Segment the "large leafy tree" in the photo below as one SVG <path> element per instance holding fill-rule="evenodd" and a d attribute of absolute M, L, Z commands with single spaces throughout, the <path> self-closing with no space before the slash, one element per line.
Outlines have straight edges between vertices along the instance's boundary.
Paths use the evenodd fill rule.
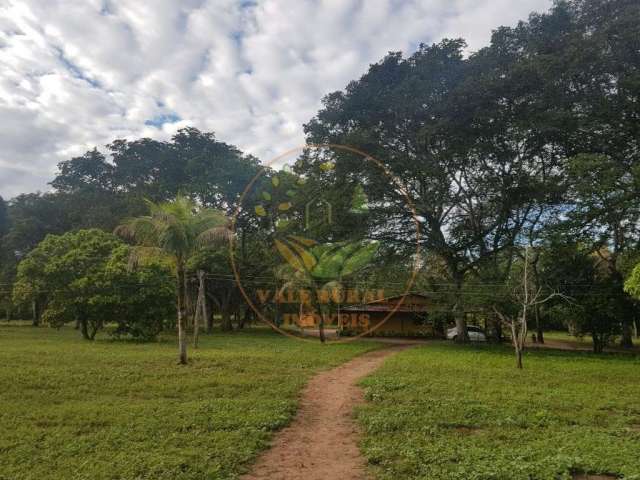
<path fill-rule="evenodd" d="M 5 289 L 9 291 L 16 274 L 17 262 L 39 244 L 48 234 L 59 235 L 74 229 L 100 228 L 111 231 L 127 213 L 133 215 L 142 211 L 138 203 L 119 193 L 106 192 L 92 184 L 80 189 L 48 193 L 24 194 L 12 199 L 8 204 L 9 227 L 4 236 L 0 236 L 0 282 L 6 283 Z M 34 323 L 38 323 L 41 311 L 38 300 L 34 298 L 32 309 Z M 11 309 L 11 304 L 7 299 L 11 296 L 5 295 L 4 302 L 8 315 Z"/>
<path fill-rule="evenodd" d="M 186 128 L 181 130 L 173 137 L 171 147 L 179 164 L 184 165 L 185 174 L 187 179 L 181 190 L 188 193 L 202 205 L 209 208 L 214 208 L 225 211 L 229 214 L 233 211 L 242 192 L 259 170 L 259 162 L 255 157 L 243 154 L 237 147 L 218 140 L 213 133 L 206 133 L 193 128 Z"/>
<path fill-rule="evenodd" d="M 108 321 L 117 323 L 119 332 L 132 334 L 137 337 L 149 338 L 159 331 L 171 309 L 172 284 L 167 282 L 170 278 L 168 270 L 153 266 L 130 272 L 128 268 L 128 247 L 114 235 L 95 229 L 67 233 L 63 235 L 49 235 L 20 262 L 13 294 L 15 303 L 40 301 L 43 309 L 42 319 L 54 327 L 75 321 L 84 338 L 91 340 Z"/>
<path fill-rule="evenodd" d="M 640 178 L 636 178 L 623 163 L 605 155 L 585 155 L 577 155 L 569 161 L 568 180 L 571 206 L 568 215 L 568 221 L 562 225 L 568 234 L 577 235 L 606 266 L 610 287 L 622 310 L 629 310 L 625 305 L 630 302 L 623 290 L 623 279 L 622 265 L 625 254 L 635 249 L 640 238 L 640 202 L 637 197 L 640 192 Z M 632 317 L 625 315 L 620 317 L 622 324 L 622 335 L 621 346 L 632 347 Z"/>
<path fill-rule="evenodd" d="M 170 265 L 157 258 L 131 269 L 131 248 L 127 246 L 116 249 L 112 254 L 105 268 L 94 280 L 94 284 L 98 290 L 102 287 L 104 293 L 94 300 L 96 308 L 107 314 L 118 325 L 112 333 L 116 337 L 126 336 L 142 340 L 152 340 L 164 329 L 174 325 L 175 311 L 175 286 Z"/>
<path fill-rule="evenodd" d="M 627 0 L 577 0 L 569 2 L 558 2 L 549 14 L 533 16 L 528 24 L 509 31 L 512 35 L 526 38 L 525 51 L 536 67 L 546 94 L 546 103 L 554 114 L 548 116 L 550 126 L 558 131 L 566 158 L 564 165 L 566 195 L 563 228 L 564 234 L 573 236 L 597 255 L 609 270 L 608 281 L 620 304 L 619 309 L 626 312 L 628 300 L 622 290 L 621 257 L 636 248 L 640 239 L 640 148 L 639 111 L 640 87 L 640 32 L 637 21 L 640 11 L 638 2 Z M 620 318 L 622 322 L 622 346 L 632 347 L 631 318 L 625 316 Z"/>
<path fill-rule="evenodd" d="M 223 209 L 228 212 L 234 207 L 239 195 L 258 169 L 258 159 L 243 153 L 235 147 L 216 139 L 214 133 L 202 132 L 195 128 L 185 128 L 178 131 L 170 141 L 165 142 L 144 138 L 136 140 L 116 140 L 107 146 L 111 161 L 95 149 L 59 164 L 59 173 L 51 184 L 58 192 L 101 195 L 114 201 L 122 199 L 123 195 L 137 199 L 148 198 L 154 201 L 168 201 L 180 192 L 198 201 L 203 206 Z"/>
<path fill-rule="evenodd" d="M 139 254 L 163 254 L 169 256 L 175 264 L 176 274 L 177 314 L 179 361 L 183 364 L 187 364 L 185 274 L 187 262 L 201 246 L 214 243 L 230 241 L 231 237 L 226 217 L 219 211 L 200 207 L 186 196 L 178 195 L 174 201 L 159 203 L 148 202 L 150 215 L 129 219 L 116 228 L 116 234 L 137 244 Z"/>
<path fill-rule="evenodd" d="M 559 317 L 577 335 L 590 334 L 593 340 L 593 348 L 596 353 L 601 352 L 614 336 L 621 334 L 621 318 L 633 318 L 636 314 L 636 309 L 616 282 L 611 280 L 611 273 L 606 263 L 602 262 L 598 255 L 592 252 L 583 244 L 575 244 L 556 237 L 546 248 L 540 259 L 539 270 L 541 280 L 547 288 L 563 293 L 569 297 L 570 301 L 551 301 L 545 314 Z"/>
<path fill-rule="evenodd" d="M 108 162 L 103 154 L 96 149 L 86 152 L 83 156 L 76 157 L 58 164 L 58 174 L 50 184 L 58 191 L 68 193 L 89 189 L 96 189 L 106 191 L 111 191 L 115 188 L 114 181 L 114 166 Z"/>
<path fill-rule="evenodd" d="M 381 232 L 380 239 L 410 250 L 415 248 L 414 221 L 420 222 L 422 248 L 443 258 L 454 293 L 454 308 L 461 341 L 466 337 L 462 290 L 465 278 L 498 253 L 513 246 L 525 224 L 539 220 L 540 211 L 549 200 L 548 189 L 557 155 L 545 146 L 545 132 L 521 118 L 527 111 L 528 84 L 520 86 L 524 67 L 514 64 L 514 46 L 497 34 L 492 45 L 468 61 L 463 60 L 461 40 L 447 40 L 432 46 L 421 46 L 417 53 L 406 59 L 399 54 L 391 54 L 370 69 L 361 79 L 350 83 L 345 92 L 336 92 L 324 98 L 324 107 L 305 128 L 309 142 L 353 145 L 383 162 L 387 172 L 351 155 L 332 152 L 337 178 L 362 182 L 370 203 L 377 211 L 378 222 L 371 230 Z M 390 172 L 414 201 L 417 217 L 404 205 L 405 200 L 388 176 Z M 306 172 L 313 173 L 315 164 L 328 161 L 325 154 L 307 158 Z"/>
<path fill-rule="evenodd" d="M 173 199 L 179 191 L 196 200 L 203 206 L 222 208 L 230 212 L 234 207 L 240 192 L 257 169 L 257 159 L 244 154 L 234 147 L 216 139 L 212 133 L 205 133 L 193 128 L 180 130 L 170 142 L 159 142 L 148 138 L 131 141 L 117 140 L 108 146 L 109 157 L 95 149 L 58 164 L 58 173 L 51 183 L 54 192 L 21 195 L 9 201 L 7 207 L 10 227 L 0 235 L 2 282 L 12 283 L 18 258 L 25 255 L 49 234 L 60 234 L 78 228 L 99 228 L 111 231 L 126 218 L 144 215 L 147 210 L 144 198 L 160 201 Z"/>
<path fill-rule="evenodd" d="M 11 226 L 5 238 L 7 247 L 18 253 L 25 254 L 35 247 L 48 234 L 61 234 L 71 229 L 72 225 L 68 221 L 67 213 L 54 194 L 47 193 L 43 194 L 37 193 L 33 194 L 23 194 L 9 201 L 9 215 Z"/>

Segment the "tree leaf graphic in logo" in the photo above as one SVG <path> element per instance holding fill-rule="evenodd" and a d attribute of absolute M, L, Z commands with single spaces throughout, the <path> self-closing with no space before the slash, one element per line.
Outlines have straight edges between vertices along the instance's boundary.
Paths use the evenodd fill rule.
<path fill-rule="evenodd" d="M 286 239 L 275 239 L 275 246 L 282 257 L 295 269 L 302 272 L 309 272 L 316 266 L 317 260 L 310 250 L 307 250 L 304 245 L 298 243 L 290 237 Z M 297 239 L 301 237 L 293 237 Z M 302 239 L 306 241 L 308 239 Z"/>
<path fill-rule="evenodd" d="M 339 278 L 343 261 L 340 252 L 342 247 L 339 245 L 323 245 L 314 249 L 314 253 L 317 255 L 318 259 L 317 265 L 311 273 L 314 278 L 323 279 L 332 279 Z"/>
<path fill-rule="evenodd" d="M 367 243 L 363 245 L 361 243 L 357 248 L 353 249 L 344 262 L 342 267 L 341 276 L 345 277 L 363 269 L 365 267 L 370 263 L 378 249 L 378 243 Z"/>
<path fill-rule="evenodd" d="M 321 164 L 320 167 L 321 171 L 326 172 L 331 171 L 335 169 L 335 163 L 333 162 L 328 161 Z"/>
<path fill-rule="evenodd" d="M 285 238 L 275 239 L 274 242 L 277 250 L 287 263 L 297 271 L 303 273 L 313 279 L 320 280 L 332 280 L 345 278 L 361 270 L 369 264 L 375 255 L 379 246 L 377 242 L 364 242 L 360 241 L 344 244 L 319 244 L 314 240 L 294 235 L 290 235 Z"/>
<path fill-rule="evenodd" d="M 311 272 L 312 277 L 319 279 L 334 279 L 347 277 L 355 273 L 365 267 L 373 258 L 378 248 L 378 243 L 351 242 L 351 243 L 334 245 L 322 245 L 312 249 L 318 261 L 315 267 Z"/>
<path fill-rule="evenodd" d="M 304 245 L 308 247 L 312 247 L 317 245 L 317 242 L 314 240 L 294 235 L 290 235 L 288 238 L 300 244 Z"/>

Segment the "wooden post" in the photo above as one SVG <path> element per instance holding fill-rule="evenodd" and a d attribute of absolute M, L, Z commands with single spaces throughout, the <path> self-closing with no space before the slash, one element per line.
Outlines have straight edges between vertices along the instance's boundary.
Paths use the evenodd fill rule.
<path fill-rule="evenodd" d="M 199 282 L 198 292 L 194 315 L 194 348 L 198 348 L 200 317 L 206 317 L 204 313 L 205 309 L 204 302 L 205 304 L 205 289 L 204 291 L 205 285 L 205 271 L 199 270 L 197 274 Z"/>
<path fill-rule="evenodd" d="M 212 314 L 210 308 L 210 302 L 206 295 L 206 278 L 205 280 L 205 284 L 204 288 L 205 292 L 202 298 L 202 312 L 204 319 L 205 328 L 207 333 L 212 333 L 213 327 L 213 321 Z"/>

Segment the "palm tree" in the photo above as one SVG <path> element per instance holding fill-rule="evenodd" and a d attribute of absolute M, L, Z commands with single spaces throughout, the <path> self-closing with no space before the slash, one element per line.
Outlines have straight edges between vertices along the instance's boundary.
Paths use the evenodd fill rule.
<path fill-rule="evenodd" d="M 176 267 L 178 340 L 179 348 L 179 360 L 181 364 L 187 364 L 185 290 L 185 264 L 200 246 L 216 243 L 231 241 L 232 235 L 228 227 L 229 222 L 223 213 L 215 210 L 202 208 L 186 196 L 178 195 L 174 201 L 161 203 L 146 202 L 150 209 L 150 215 L 129 219 L 115 229 L 115 233 L 120 236 L 137 244 L 138 248 L 134 250 L 134 256 L 139 257 L 149 251 L 162 253 L 172 258 Z"/>

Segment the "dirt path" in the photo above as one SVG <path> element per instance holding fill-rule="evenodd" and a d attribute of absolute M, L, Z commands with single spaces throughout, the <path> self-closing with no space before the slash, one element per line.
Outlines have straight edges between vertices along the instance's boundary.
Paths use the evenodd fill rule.
<path fill-rule="evenodd" d="M 365 461 L 358 448 L 358 432 L 352 418 L 353 407 L 363 401 L 363 391 L 355 385 L 360 379 L 377 369 L 383 362 L 385 358 L 407 347 L 407 345 L 400 345 L 364 354 L 336 368 L 319 374 L 313 377 L 303 392 L 298 412 L 291 424 L 276 435 L 269 450 L 262 455 L 254 466 L 251 473 L 242 477 L 245 480 L 360 480 L 367 479 Z"/>

